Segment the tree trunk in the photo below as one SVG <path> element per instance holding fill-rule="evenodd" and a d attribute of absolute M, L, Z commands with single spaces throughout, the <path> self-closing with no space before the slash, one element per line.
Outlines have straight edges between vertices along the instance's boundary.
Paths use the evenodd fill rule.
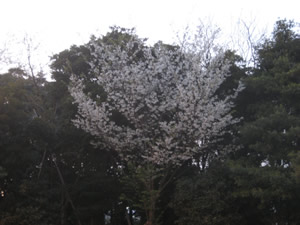
<path fill-rule="evenodd" d="M 66 213 L 65 215 L 66 209 L 66 201 L 64 188 L 62 186 L 61 199 L 61 225 L 65 225 L 66 217 Z"/>

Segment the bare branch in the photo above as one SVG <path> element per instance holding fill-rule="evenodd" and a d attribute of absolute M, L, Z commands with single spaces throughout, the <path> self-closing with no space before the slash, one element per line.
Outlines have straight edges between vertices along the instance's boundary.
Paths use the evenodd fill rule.
<path fill-rule="evenodd" d="M 238 54 L 242 56 L 246 63 L 246 66 L 253 66 L 255 67 L 257 63 L 256 48 L 258 44 L 262 42 L 266 37 L 267 31 L 267 26 L 263 27 L 265 28 L 259 28 L 262 26 L 259 26 L 258 22 L 253 18 L 248 20 L 242 19 L 240 18 L 237 23 L 235 29 L 230 36 L 232 48 L 237 51 Z"/>

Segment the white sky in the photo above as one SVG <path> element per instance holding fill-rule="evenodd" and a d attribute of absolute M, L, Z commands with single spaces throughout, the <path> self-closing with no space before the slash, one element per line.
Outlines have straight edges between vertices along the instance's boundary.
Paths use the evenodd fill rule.
<path fill-rule="evenodd" d="M 195 26 L 200 19 L 205 19 L 209 18 L 225 32 L 235 32 L 234 27 L 239 18 L 249 22 L 255 20 L 259 30 L 268 25 L 271 31 L 273 25 L 278 18 L 294 19 L 296 22 L 300 22 L 300 1 L 296 0 L 253 0 L 249 1 L 237 0 L 118 0 L 0 0 L 0 49 L 4 42 L 9 43 L 13 43 L 17 40 L 21 40 L 26 33 L 33 38 L 33 41 L 40 44 L 37 52 L 39 63 L 44 64 L 52 54 L 57 53 L 68 48 L 73 44 L 81 44 L 87 42 L 91 34 L 104 34 L 109 30 L 109 26 L 115 25 L 128 28 L 135 27 L 139 36 L 145 38 L 149 38 L 150 42 L 155 42 L 159 40 L 166 42 L 172 43 L 177 31 L 183 30 L 186 25 Z M 21 47 L 19 47 L 13 51 L 20 51 Z M 16 44 L 12 45 L 16 48 Z"/>

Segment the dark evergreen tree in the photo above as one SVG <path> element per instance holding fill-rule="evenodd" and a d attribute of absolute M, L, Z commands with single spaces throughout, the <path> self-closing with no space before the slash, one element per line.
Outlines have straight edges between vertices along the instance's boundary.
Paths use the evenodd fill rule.
<path fill-rule="evenodd" d="M 299 35 L 294 30 L 295 23 L 284 20 L 276 21 L 272 39 L 267 40 L 257 47 L 258 66 L 254 71 L 245 81 L 246 88 L 240 97 L 238 108 L 245 121 L 240 129 L 240 142 L 243 146 L 241 150 L 235 154 L 235 160 L 232 164 L 232 170 L 237 188 L 235 194 L 242 201 L 248 199 L 255 204 L 244 205 L 244 216 L 249 215 L 252 222 L 247 224 L 296 224 L 300 221 L 299 186 L 294 176 L 297 163 L 293 158 L 299 154 L 300 134 L 300 45 Z"/>

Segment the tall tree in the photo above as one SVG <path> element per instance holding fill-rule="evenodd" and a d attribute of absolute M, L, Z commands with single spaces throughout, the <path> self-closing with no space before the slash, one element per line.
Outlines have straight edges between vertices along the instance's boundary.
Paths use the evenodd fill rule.
<path fill-rule="evenodd" d="M 47 210 L 50 211 L 54 209 L 45 204 L 47 197 L 40 195 L 40 192 L 34 192 L 37 190 L 41 191 L 43 189 L 37 189 L 38 185 L 33 182 L 37 171 L 37 166 L 42 154 L 41 149 L 34 147 L 36 141 L 33 135 L 35 133 L 40 133 L 41 136 L 46 135 L 48 130 L 42 130 L 33 126 L 38 120 L 39 115 L 41 111 L 40 103 L 42 102 L 41 96 L 37 95 L 37 88 L 29 77 L 25 80 L 26 74 L 22 69 L 10 69 L 8 73 L 0 76 L 0 130 L 1 134 L 0 141 L 0 150 L 1 165 L 6 171 L 5 176 L 1 177 L 0 187 L 1 191 L 0 207 L 1 213 L 1 224 L 17 224 L 15 223 L 32 224 L 42 222 Z M 53 220 L 49 219 L 47 223 L 51 224 L 57 217 L 53 216 Z"/>
<path fill-rule="evenodd" d="M 121 40 L 121 45 L 113 45 L 93 40 L 90 45 L 92 58 L 90 63 L 91 67 L 91 73 L 95 74 L 95 82 L 105 90 L 105 97 L 93 98 L 84 92 L 85 87 L 83 82 L 73 75 L 70 91 L 78 106 L 78 116 L 74 123 L 96 138 L 94 144 L 116 151 L 122 159 L 133 164 L 143 186 L 143 202 L 148 224 L 156 223 L 156 204 L 161 193 L 170 180 L 174 178 L 171 171 L 193 157 L 197 152 L 202 151 L 207 144 L 214 141 L 213 138 L 220 137 L 225 131 L 226 126 L 236 122 L 229 113 L 233 105 L 231 100 L 236 97 L 239 88 L 231 95 L 221 99 L 215 93 L 229 74 L 230 65 L 225 59 L 222 49 L 212 48 L 210 43 L 204 43 L 201 38 L 201 32 L 193 42 L 185 42 L 185 45 L 180 47 L 164 45 L 160 42 L 152 47 L 146 47 L 144 41 L 137 38 L 132 32 L 130 40 Z M 116 114 L 124 119 L 120 121 L 114 120 Z"/>
<path fill-rule="evenodd" d="M 46 82 L 38 76 L 34 79 L 21 69 L 10 69 L 8 73 L 0 76 L 0 134 L 0 156 L 1 160 L 0 189 L 0 225 L 17 224 L 74 224 L 78 223 L 87 224 L 95 223 L 104 224 L 104 216 L 113 210 L 115 214 L 120 190 L 117 179 L 117 175 L 113 172 L 115 163 L 109 153 L 102 151 L 99 158 L 99 150 L 94 149 L 90 144 L 90 136 L 73 126 L 71 120 L 77 111 L 72 102 L 71 96 L 67 90 L 68 80 L 67 74 L 58 73 L 60 63 L 66 59 L 60 54 L 53 69 L 57 79 L 55 82 Z M 69 65 L 74 65 L 73 70 L 77 72 L 76 61 L 69 60 Z M 114 219 L 118 225 L 122 217 Z"/>
<path fill-rule="evenodd" d="M 235 154 L 236 163 L 232 165 L 232 170 L 237 183 L 239 187 L 237 193 L 242 198 L 244 197 L 252 200 L 255 203 L 247 210 L 252 222 L 256 224 L 296 224 L 299 219 L 299 213 L 300 205 L 296 202 L 299 202 L 299 184 L 297 184 L 294 175 L 294 169 L 298 162 L 292 158 L 299 154 L 300 112 L 300 104 L 299 106 L 300 92 L 300 43 L 299 34 L 295 33 L 294 28 L 294 23 L 290 21 L 282 20 L 276 22 L 272 38 L 264 41 L 257 49 L 258 67 L 253 70 L 253 74 L 245 80 L 245 89 L 240 96 L 238 105 L 239 111 L 244 118 L 244 123 L 240 130 L 241 137 L 241 141 L 243 148 Z"/>

